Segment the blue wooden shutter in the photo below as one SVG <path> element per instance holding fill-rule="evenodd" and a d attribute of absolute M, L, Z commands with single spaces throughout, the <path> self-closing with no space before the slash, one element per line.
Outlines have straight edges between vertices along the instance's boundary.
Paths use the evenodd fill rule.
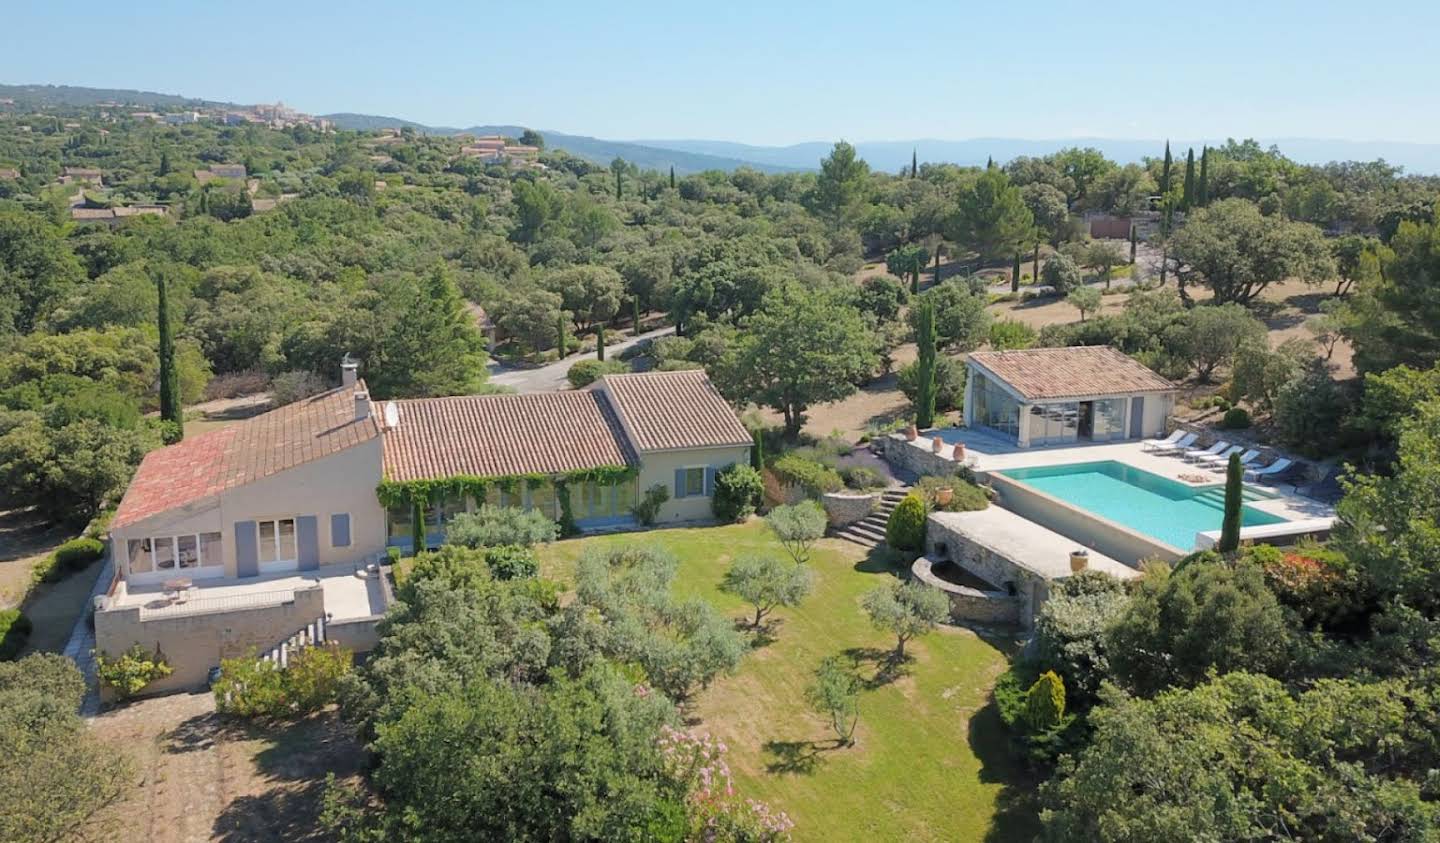
<path fill-rule="evenodd" d="M 704 494 L 708 497 L 713 496 L 716 471 L 714 467 L 705 467 L 704 484 Z"/>
<path fill-rule="evenodd" d="M 318 539 L 318 521 L 316 515 L 299 516 L 296 520 L 296 531 L 298 554 L 298 570 L 316 570 L 319 566 Z"/>
<path fill-rule="evenodd" d="M 241 577 L 252 577 L 258 575 L 258 544 L 257 525 L 255 521 L 241 521 L 234 523 L 236 554 L 236 576 Z"/>
<path fill-rule="evenodd" d="M 679 499 L 686 497 L 686 473 L 685 469 L 675 469 L 675 498 Z"/>
<path fill-rule="evenodd" d="M 331 515 L 331 547 L 347 547 L 351 545 L 350 534 L 350 517 L 348 513 L 337 513 Z"/>

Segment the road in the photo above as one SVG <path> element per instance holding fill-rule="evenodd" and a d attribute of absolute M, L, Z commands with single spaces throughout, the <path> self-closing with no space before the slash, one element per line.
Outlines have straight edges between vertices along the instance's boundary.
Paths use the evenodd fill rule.
<path fill-rule="evenodd" d="M 519 392 L 536 392 L 557 391 L 570 388 L 566 376 L 571 366 L 582 360 L 595 359 L 596 355 L 593 351 L 587 353 L 572 355 L 560 361 L 535 368 L 524 368 L 509 366 L 493 360 L 489 366 L 491 384 L 511 387 Z M 673 326 L 659 329 L 607 346 L 607 357 L 612 359 L 631 346 L 641 341 L 655 339 L 673 334 Z"/>

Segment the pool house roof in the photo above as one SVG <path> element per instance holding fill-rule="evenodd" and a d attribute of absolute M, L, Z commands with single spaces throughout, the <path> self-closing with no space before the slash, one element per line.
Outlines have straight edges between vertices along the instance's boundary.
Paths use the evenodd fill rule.
<path fill-rule="evenodd" d="M 1002 351 L 972 352 L 967 359 L 970 365 L 980 369 L 989 377 L 1006 385 L 1017 395 L 1027 402 L 1175 391 L 1176 385 L 1118 350 L 1108 346 L 1075 346 Z"/>

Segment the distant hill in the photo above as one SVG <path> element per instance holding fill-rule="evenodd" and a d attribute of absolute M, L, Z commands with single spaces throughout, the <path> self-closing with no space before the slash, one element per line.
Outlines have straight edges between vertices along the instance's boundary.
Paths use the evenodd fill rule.
<path fill-rule="evenodd" d="M 582 135 L 573 135 L 542 129 L 547 147 L 563 150 L 573 155 L 604 164 L 619 157 L 642 168 L 664 171 L 673 166 L 679 175 L 711 170 L 732 170 L 746 165 L 765 172 L 779 172 L 803 169 L 795 166 L 775 165 L 733 157 L 681 150 L 660 148 L 638 143 L 606 140 Z M 366 131 L 388 128 L 409 128 L 430 134 L 449 135 L 462 133 L 518 137 L 526 128 L 514 125 L 477 125 L 463 129 L 429 126 L 398 118 L 348 113 L 319 115 L 333 122 L 338 128 Z"/>
<path fill-rule="evenodd" d="M 989 157 L 1002 163 L 1019 156 L 1041 156 L 1072 146 L 1099 148 L 1109 158 L 1123 163 L 1138 162 L 1147 156 L 1158 157 L 1163 153 L 1164 140 L 1081 138 L 1033 140 L 1009 138 L 980 138 L 964 140 L 921 139 L 854 143 L 860 156 L 876 170 L 893 172 L 910 165 L 912 150 L 921 162 L 945 162 L 963 165 L 983 165 Z M 1440 174 L 1440 145 L 1382 141 L 1371 142 L 1297 138 L 1258 139 L 1263 146 L 1277 146 L 1289 159 L 1308 164 L 1322 164 L 1334 161 L 1368 161 L 1381 158 L 1414 174 Z M 644 140 L 634 142 L 646 146 L 754 161 L 776 167 L 817 169 L 819 160 L 830 152 L 832 142 L 809 142 L 786 146 L 759 146 L 712 140 Z M 1171 139 L 1172 150 L 1182 157 L 1186 148 L 1192 146 L 1198 151 L 1205 144 L 1222 145 L 1225 138 L 1195 140 Z"/>
<path fill-rule="evenodd" d="M 86 107 L 108 102 L 113 102 L 144 107 L 169 107 L 215 105 L 228 104 L 175 95 L 136 90 L 47 85 L 0 85 L 0 98 L 15 100 L 17 105 Z"/>

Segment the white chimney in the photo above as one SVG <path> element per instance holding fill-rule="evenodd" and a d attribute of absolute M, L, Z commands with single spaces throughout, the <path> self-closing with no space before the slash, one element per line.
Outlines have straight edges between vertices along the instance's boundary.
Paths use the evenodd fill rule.
<path fill-rule="evenodd" d="M 358 378 L 358 361 L 346 354 L 342 359 L 341 365 L 342 387 L 347 388 L 352 388 L 356 385 Z"/>
<path fill-rule="evenodd" d="M 355 420 L 360 421 L 369 418 L 371 411 L 371 404 L 370 397 L 367 391 L 363 390 L 356 390 L 354 393 L 355 411 Z"/>

